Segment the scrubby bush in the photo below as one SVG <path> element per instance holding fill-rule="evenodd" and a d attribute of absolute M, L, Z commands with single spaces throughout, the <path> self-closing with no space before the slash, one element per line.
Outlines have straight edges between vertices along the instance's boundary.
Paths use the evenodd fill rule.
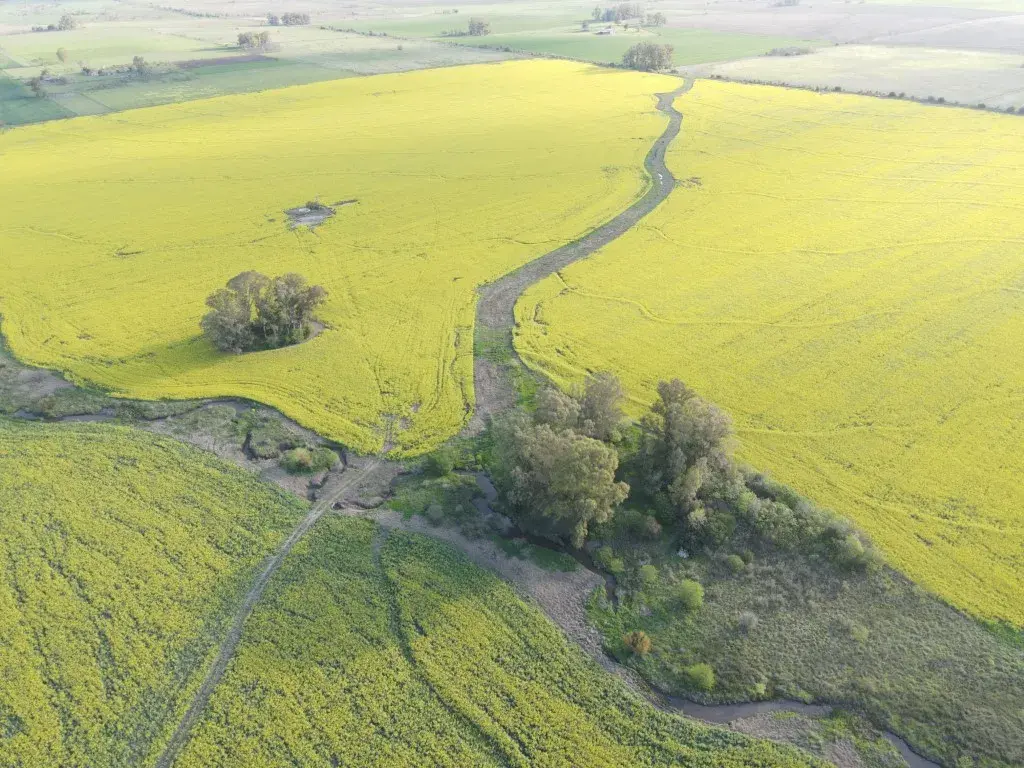
<path fill-rule="evenodd" d="M 703 588 L 699 582 L 688 579 L 681 582 L 676 589 L 676 599 L 684 610 L 692 612 L 698 610 L 703 606 L 704 596 L 704 592 Z"/>
<path fill-rule="evenodd" d="M 754 613 L 749 611 L 744 611 L 739 616 L 737 620 L 737 627 L 743 634 L 748 634 L 756 628 L 759 622 L 758 616 Z"/>
<path fill-rule="evenodd" d="M 650 638 L 643 630 L 638 630 L 629 633 L 623 637 L 623 642 L 633 653 L 641 656 L 645 656 L 651 652 L 653 646 Z"/>
<path fill-rule="evenodd" d="M 332 469 L 339 461 L 337 454 L 331 449 L 322 446 L 312 449 L 305 447 L 298 447 L 287 451 L 282 455 L 281 464 L 287 471 L 297 474 L 314 474 Z"/>
<path fill-rule="evenodd" d="M 709 664 L 703 663 L 698 663 L 685 668 L 682 674 L 684 685 L 692 690 L 703 692 L 709 692 L 715 687 L 715 677 L 713 668 Z"/>
<path fill-rule="evenodd" d="M 657 583 L 659 576 L 658 570 L 654 565 L 648 564 L 640 567 L 638 574 L 642 583 L 646 586 L 652 586 Z"/>
<path fill-rule="evenodd" d="M 745 570 L 746 564 L 742 557 L 736 554 L 730 554 L 725 559 L 725 563 L 726 565 L 732 573 L 737 574 Z"/>
<path fill-rule="evenodd" d="M 430 503 L 423 512 L 423 514 L 427 521 L 434 525 L 440 525 L 445 516 L 444 508 L 439 503 Z"/>
<path fill-rule="evenodd" d="M 624 561 L 620 558 L 615 556 L 613 549 L 609 546 L 603 546 L 596 550 L 594 557 L 595 561 L 602 567 L 614 575 L 618 575 L 624 572 L 625 568 Z"/>
<path fill-rule="evenodd" d="M 430 475 L 437 477 L 442 477 L 451 474 L 455 467 L 457 462 L 457 455 L 454 449 L 446 446 L 438 449 L 427 456 L 425 463 L 425 471 Z"/>

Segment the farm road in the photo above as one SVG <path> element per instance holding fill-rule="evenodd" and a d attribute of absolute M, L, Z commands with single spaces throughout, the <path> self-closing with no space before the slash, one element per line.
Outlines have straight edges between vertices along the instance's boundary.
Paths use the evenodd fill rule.
<path fill-rule="evenodd" d="M 261 598 L 270 580 L 291 550 L 332 506 L 336 502 L 344 500 L 384 466 L 384 461 L 378 458 L 367 462 L 363 467 L 346 470 L 335 487 L 327 490 L 292 531 L 279 548 L 266 562 L 254 580 L 235 613 L 230 629 L 222 641 L 215 660 L 195 694 L 167 745 L 155 764 L 156 768 L 170 768 L 182 747 L 187 743 L 191 730 L 201 715 L 233 656 L 241 639 L 244 624 Z"/>

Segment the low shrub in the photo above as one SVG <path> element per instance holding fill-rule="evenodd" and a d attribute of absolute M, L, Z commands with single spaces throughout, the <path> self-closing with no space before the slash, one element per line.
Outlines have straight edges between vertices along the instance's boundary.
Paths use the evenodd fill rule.
<path fill-rule="evenodd" d="M 295 474 L 312 474 L 332 469 L 339 461 L 337 454 L 332 450 L 323 446 L 312 449 L 305 447 L 294 448 L 285 452 L 281 458 L 281 465 L 288 471 Z"/>
<path fill-rule="evenodd" d="M 758 616 L 754 613 L 749 611 L 744 611 L 739 616 L 737 620 L 737 628 L 744 634 L 748 634 L 756 628 L 759 622 Z"/>
<path fill-rule="evenodd" d="M 639 575 L 640 579 L 645 586 L 652 586 L 657 583 L 659 576 L 658 569 L 653 565 L 648 564 L 643 566 L 639 569 Z"/>
<path fill-rule="evenodd" d="M 636 655 L 645 656 L 652 651 L 652 642 L 649 636 L 643 630 L 638 630 L 629 633 L 623 637 L 623 641 L 628 648 Z"/>
<path fill-rule="evenodd" d="M 691 689 L 702 692 L 710 692 L 715 687 L 715 677 L 713 668 L 709 664 L 703 663 L 699 663 L 686 667 L 683 671 L 683 679 L 686 686 Z"/>
<path fill-rule="evenodd" d="M 746 567 L 746 563 L 742 557 L 736 554 L 730 554 L 725 559 L 725 564 L 733 574 L 740 574 Z"/>
<path fill-rule="evenodd" d="M 442 447 L 427 456 L 425 463 L 425 471 L 430 475 L 437 477 L 442 477 L 451 474 L 455 468 L 457 461 L 457 456 L 455 450 L 450 447 Z"/>
<path fill-rule="evenodd" d="M 704 599 L 704 590 L 699 582 L 688 579 L 680 583 L 676 591 L 676 599 L 686 611 L 696 611 L 702 608 Z"/>
<path fill-rule="evenodd" d="M 615 556 L 614 551 L 610 546 L 603 546 L 597 550 L 594 554 L 595 559 L 598 564 L 614 575 L 619 575 L 623 573 L 625 569 L 624 561 L 620 558 Z"/>

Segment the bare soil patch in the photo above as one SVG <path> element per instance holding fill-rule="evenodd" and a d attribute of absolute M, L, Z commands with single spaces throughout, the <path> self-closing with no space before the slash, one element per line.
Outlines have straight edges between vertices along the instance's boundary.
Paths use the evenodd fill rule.
<path fill-rule="evenodd" d="M 358 203 L 358 199 L 350 199 L 334 203 L 333 206 L 320 203 L 316 201 L 312 201 L 303 206 L 287 209 L 285 213 L 289 219 L 289 225 L 292 230 L 302 225 L 311 229 L 322 224 L 326 220 L 336 215 L 337 208 Z"/>

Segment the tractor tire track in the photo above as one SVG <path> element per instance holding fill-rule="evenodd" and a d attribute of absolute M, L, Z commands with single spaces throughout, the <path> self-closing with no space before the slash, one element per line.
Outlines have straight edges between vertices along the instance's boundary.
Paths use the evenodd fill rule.
<path fill-rule="evenodd" d="M 178 754 L 188 741 L 192 729 L 204 711 L 212 694 L 221 680 L 241 640 L 244 624 L 263 595 L 270 580 L 293 548 L 333 505 L 361 483 L 370 478 L 383 463 L 379 458 L 369 462 L 353 476 L 343 478 L 333 491 L 316 502 L 296 526 L 274 554 L 266 561 L 262 569 L 253 581 L 243 600 L 236 611 L 227 634 L 221 642 L 217 655 L 166 746 L 155 763 L 156 768 L 170 768 Z"/>

